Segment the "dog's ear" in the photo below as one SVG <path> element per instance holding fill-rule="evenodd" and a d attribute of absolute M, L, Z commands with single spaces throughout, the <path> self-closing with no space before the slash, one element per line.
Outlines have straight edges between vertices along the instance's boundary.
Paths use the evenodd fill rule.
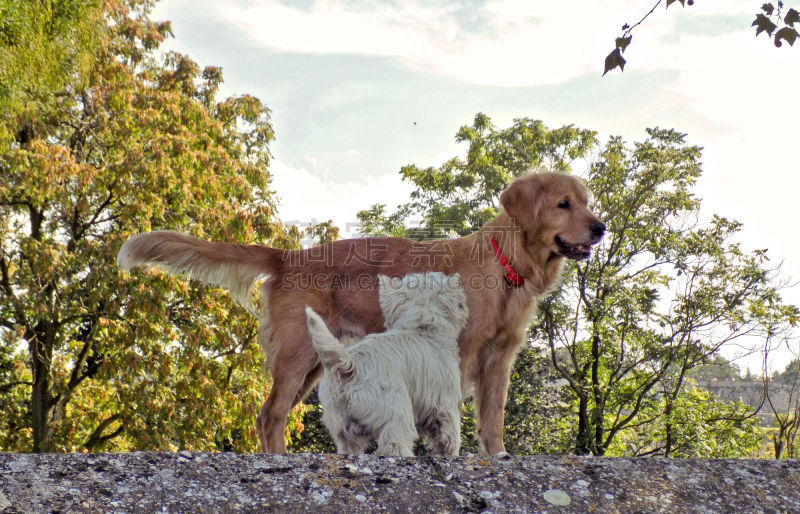
<path fill-rule="evenodd" d="M 525 227 L 535 226 L 541 209 L 542 200 L 545 195 L 543 190 L 541 181 L 535 174 L 520 178 L 512 182 L 506 190 L 500 195 L 500 203 L 507 214 L 515 219 L 518 224 Z"/>
<path fill-rule="evenodd" d="M 516 217 L 519 213 L 519 207 L 522 202 L 522 185 L 518 179 L 509 185 L 503 192 L 500 197 L 500 202 L 503 208 L 509 216 Z"/>
<path fill-rule="evenodd" d="M 540 197 L 539 190 L 539 181 L 534 174 L 514 180 L 500 196 L 500 202 L 507 214 L 513 217 L 529 217 Z"/>

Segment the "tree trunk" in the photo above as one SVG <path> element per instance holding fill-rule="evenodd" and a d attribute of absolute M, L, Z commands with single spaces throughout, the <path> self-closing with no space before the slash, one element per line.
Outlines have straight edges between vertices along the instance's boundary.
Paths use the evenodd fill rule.
<path fill-rule="evenodd" d="M 37 326 L 35 332 L 28 337 L 33 378 L 30 408 L 33 433 L 33 446 L 32 451 L 37 453 L 52 451 L 51 427 L 53 408 L 54 403 L 51 390 L 52 341 L 49 341 L 50 332 L 44 323 L 40 322 Z"/>
<path fill-rule="evenodd" d="M 599 367 L 600 351 L 600 339 L 599 334 L 595 333 L 592 340 L 592 386 L 594 402 L 594 406 L 592 416 L 592 420 L 594 427 L 594 440 L 592 445 L 593 455 L 600 455 L 604 454 L 603 445 L 604 417 L 604 401 L 600 387 Z"/>
<path fill-rule="evenodd" d="M 784 426 L 779 426 L 779 433 L 773 437 L 774 451 L 775 459 L 780 459 L 782 452 L 783 448 Z"/>
<path fill-rule="evenodd" d="M 671 421 L 671 414 L 673 406 L 672 401 L 668 400 L 666 403 L 664 411 L 665 423 L 665 435 L 664 456 L 668 458 L 671 457 L 671 453 L 673 442 L 673 425 Z"/>
<path fill-rule="evenodd" d="M 579 407 L 578 414 L 579 418 L 578 423 L 578 432 L 576 438 L 575 455 L 586 455 L 590 453 L 591 437 L 588 408 L 588 399 L 582 395 L 579 399 Z"/>

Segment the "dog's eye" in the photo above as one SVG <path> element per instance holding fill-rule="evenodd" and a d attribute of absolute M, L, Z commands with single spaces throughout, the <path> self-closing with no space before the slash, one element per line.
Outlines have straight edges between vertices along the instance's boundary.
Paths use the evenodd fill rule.
<path fill-rule="evenodd" d="M 557 207 L 563 209 L 569 209 L 570 205 L 569 200 L 563 200 L 557 204 Z"/>

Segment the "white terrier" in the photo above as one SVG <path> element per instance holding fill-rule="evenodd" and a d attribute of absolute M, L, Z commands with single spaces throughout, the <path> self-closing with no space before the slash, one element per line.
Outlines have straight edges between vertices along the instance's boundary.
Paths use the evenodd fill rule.
<path fill-rule="evenodd" d="M 319 386 L 319 396 L 323 409 L 323 421 L 334 439 L 339 453 L 363 453 L 372 439 L 377 441 L 377 454 L 413 456 L 413 445 L 418 436 L 425 436 L 430 451 L 445 455 L 457 455 L 460 448 L 460 421 L 461 393 L 457 337 L 469 318 L 466 297 L 459 284 L 459 274 L 447 276 L 439 272 L 408 274 L 402 280 L 379 275 L 379 298 L 384 317 L 385 332 L 371 335 L 346 348 L 331 334 L 322 318 L 306 306 L 307 322 L 313 345 L 324 367 L 324 374 Z"/>

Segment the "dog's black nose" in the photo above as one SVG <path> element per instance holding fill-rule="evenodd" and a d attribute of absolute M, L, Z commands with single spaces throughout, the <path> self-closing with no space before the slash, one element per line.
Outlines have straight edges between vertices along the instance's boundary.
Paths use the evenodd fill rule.
<path fill-rule="evenodd" d="M 593 223 L 588 227 L 593 236 L 598 238 L 602 237 L 606 229 L 606 227 L 602 222 L 598 221 Z"/>

